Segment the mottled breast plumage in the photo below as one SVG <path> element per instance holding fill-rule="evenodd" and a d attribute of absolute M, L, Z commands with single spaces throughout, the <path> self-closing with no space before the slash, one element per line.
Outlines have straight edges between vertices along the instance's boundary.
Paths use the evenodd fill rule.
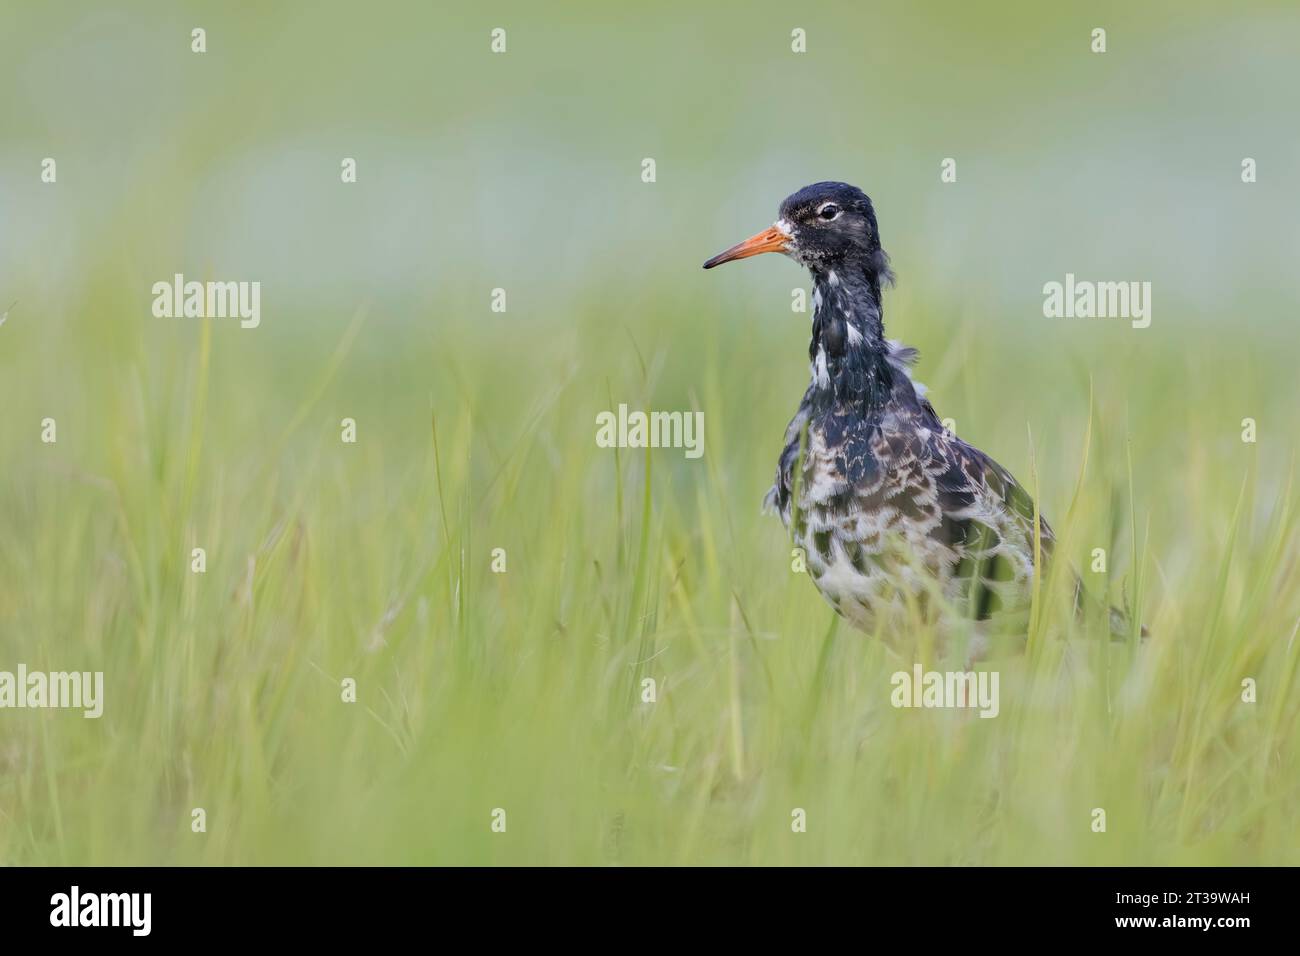
<path fill-rule="evenodd" d="M 817 383 L 812 382 L 786 432 L 775 483 L 767 497 L 804 551 L 808 570 L 822 595 L 840 614 L 864 630 L 878 630 L 893 644 L 891 629 L 909 614 L 909 604 L 929 613 L 938 604 L 980 621 L 1028 603 L 1033 571 L 1034 508 L 1030 497 L 1003 467 L 944 428 L 920 384 L 913 382 L 907 369 L 917 353 L 889 340 L 885 360 L 890 374 L 887 400 L 878 407 L 864 410 L 836 399 L 819 403 Z M 1042 553 L 1050 553 L 1053 533 L 1040 519 Z"/>

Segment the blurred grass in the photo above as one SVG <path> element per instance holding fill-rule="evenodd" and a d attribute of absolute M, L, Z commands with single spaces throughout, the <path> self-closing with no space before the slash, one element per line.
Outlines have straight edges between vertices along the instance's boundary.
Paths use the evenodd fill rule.
<path fill-rule="evenodd" d="M 487 31 L 462 10 L 363 23 L 286 5 L 264 20 L 238 7 L 214 13 L 209 60 L 145 60 L 177 81 L 144 85 L 128 70 L 106 116 L 75 83 L 8 105 L 17 133 L 0 160 L 6 198 L 27 238 L 5 241 L 0 299 L 18 301 L 0 332 L 0 668 L 104 670 L 105 717 L 19 710 L 0 712 L 0 861 L 8 863 L 864 863 L 1295 864 L 1300 807 L 1296 626 L 1300 621 L 1292 281 L 1269 266 L 1295 225 L 1274 184 L 1245 195 L 1235 178 L 1238 144 L 1217 133 L 1226 184 L 1196 195 L 1223 216 L 1210 248 L 1141 184 L 1116 187 L 1150 223 L 1134 260 L 1107 248 L 1127 231 L 1088 217 L 1110 177 L 1036 181 L 1066 159 L 1019 140 L 1000 155 L 961 104 L 1032 94 L 1040 120 L 1064 94 L 1112 103 L 1123 77 L 1097 91 L 1084 63 L 1031 62 L 1017 75 L 964 46 L 1026 28 L 1011 6 L 990 25 L 887 6 L 879 17 L 908 42 L 879 51 L 875 74 L 899 85 L 876 130 L 857 130 L 862 101 L 833 80 L 862 71 L 839 30 L 832 55 L 765 78 L 776 103 L 759 109 L 726 77 L 786 45 L 788 15 L 763 5 L 749 18 L 581 18 L 508 7 L 514 51 L 491 79 L 473 47 Z M 1154 635 L 1145 649 L 1052 638 L 1074 629 L 1052 584 L 1042 594 L 1031 654 L 1001 660 L 1001 716 L 890 708 L 889 678 L 900 662 L 834 617 L 791 563 L 781 526 L 757 509 L 805 379 L 806 317 L 790 315 L 788 289 L 805 281 L 789 263 L 763 260 L 704 276 L 698 261 L 767 222 L 783 193 L 822 175 L 829 164 L 876 194 L 902 280 L 885 302 L 889 333 L 916 345 L 938 411 L 1030 485 L 1077 567 L 1105 546 L 1110 574 L 1085 575 L 1092 589 L 1134 602 Z M 44 56 L 99 28 L 87 58 L 189 32 L 180 14 L 107 18 L 25 10 L 5 39 L 6 63 L 27 83 Z M 1038 289 L 1067 270 L 1157 279 L 1153 328 L 1043 321 Z M 147 288 L 172 274 L 265 280 L 263 327 L 151 318 Z M 596 448 L 595 414 L 618 405 L 705 411 L 706 456 Z M 1111 9 L 1111 34 L 1214 47 L 1214 15 L 1195 11 L 1175 29 Z M 403 150 L 435 158 L 411 186 L 409 218 L 376 214 Z M 945 116 L 963 157 L 962 192 L 935 201 L 937 157 L 956 151 L 923 117 Z M 1236 108 L 1211 99 L 1161 105 L 1170 130 Z M 822 137 L 790 138 L 808 89 L 824 92 Z M 358 137 L 369 147 L 354 194 L 331 179 Z M 1131 166 L 1122 138 L 1078 158 L 1081 168 Z M 470 38 L 426 64 L 429 31 L 452 24 Z M 924 76 L 947 53 L 973 70 L 957 88 Z M 260 213 L 238 205 L 267 183 L 293 200 Z M 1272 125 L 1260 136 L 1278 157 L 1295 156 L 1295 130 Z M 32 171 L 59 142 L 60 185 L 44 188 Z M 458 72 L 454 92 L 416 104 L 431 75 Z M 1057 228 L 1034 211 L 1064 194 L 1076 205 Z M 646 188 L 635 176 L 642 155 L 660 155 L 661 182 Z M 1169 175 L 1179 188 L 1205 174 L 1198 151 Z M 626 57 L 657 67 L 641 87 L 615 68 Z M 1217 255 L 1216 299 L 1190 276 Z M 489 312 L 488 289 L 507 286 L 510 312 Z M 594 92 L 570 55 L 614 83 Z M 58 419 L 58 444 L 39 443 L 43 417 Z M 359 443 L 339 442 L 341 418 L 357 419 Z M 190 573 L 190 548 L 207 549 L 207 573 Z M 1240 702 L 1242 678 L 1258 680 L 1259 703 Z M 340 702 L 341 678 L 357 679 L 358 703 Z M 1260 423 L 1257 445 L 1239 440 L 1245 416 Z M 711 106 L 680 106 L 699 88 L 715 91 Z M 1073 32 L 1090 21 L 1067 10 L 1054 23 Z M 190 833 L 191 808 L 207 810 L 207 833 Z M 1107 809 L 1108 833 L 1090 831 L 1092 808 Z M 808 811 L 808 833 L 790 832 L 794 807 Z M 985 203 L 1027 192 L 989 220 Z M 640 702 L 645 677 L 658 682 L 657 703 Z M 496 807 L 507 810 L 507 833 L 489 829 Z M 631 53 L 613 38 L 645 29 Z"/>

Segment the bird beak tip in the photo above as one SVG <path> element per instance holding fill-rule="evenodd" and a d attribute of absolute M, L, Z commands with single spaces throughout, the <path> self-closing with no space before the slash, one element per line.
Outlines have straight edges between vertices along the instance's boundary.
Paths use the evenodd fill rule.
<path fill-rule="evenodd" d="M 727 262 L 767 252 L 785 252 L 788 247 L 788 236 L 773 226 L 709 259 L 702 266 L 707 270 Z"/>

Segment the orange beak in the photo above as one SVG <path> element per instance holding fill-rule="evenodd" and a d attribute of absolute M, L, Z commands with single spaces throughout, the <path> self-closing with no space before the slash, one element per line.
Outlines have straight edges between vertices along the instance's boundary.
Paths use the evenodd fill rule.
<path fill-rule="evenodd" d="M 783 252 L 788 248 L 789 237 L 774 225 L 704 262 L 703 269 L 709 269 L 727 262 L 769 252 Z"/>

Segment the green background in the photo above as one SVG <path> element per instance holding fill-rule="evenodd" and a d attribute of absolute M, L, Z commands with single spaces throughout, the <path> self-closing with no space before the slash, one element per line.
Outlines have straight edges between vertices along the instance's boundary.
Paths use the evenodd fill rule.
<path fill-rule="evenodd" d="M 0 862 L 21 864 L 250 863 L 1296 863 L 1300 762 L 1296 752 L 1300 554 L 1296 542 L 1297 187 L 1300 12 L 1293 4 L 1097 3 L 625 4 L 460 3 L 5 4 L 0 45 L 0 454 L 0 669 L 103 670 L 106 713 L 0 710 Z M 918 371 L 941 415 L 1030 486 L 1076 567 L 1104 546 L 1110 570 L 1087 585 L 1136 607 L 1154 635 L 1143 651 L 1080 639 L 1048 581 L 1026 655 L 1001 660 L 1001 716 L 890 708 L 889 675 L 905 664 L 835 618 L 792 563 L 781 525 L 758 510 L 806 376 L 807 316 L 791 312 L 791 290 L 808 283 L 795 264 L 771 256 L 703 273 L 702 260 L 770 223 L 787 192 L 826 178 L 849 180 L 872 194 L 900 282 L 884 302 L 888 333 L 922 349 Z M 705 412 L 705 457 L 595 447 L 595 414 L 619 405 Z M 262 282 L 262 326 L 152 316 L 152 283 L 185 277 Z M 1078 278 L 1152 282 L 1153 323 L 1042 317 L 1043 283 Z M 341 158 L 357 159 L 359 182 L 340 183 Z M 507 29 L 507 53 L 489 52 L 491 28 Z M 191 548 L 207 549 L 207 573 L 190 573 Z M 207 53 L 190 52 L 191 28 L 207 29 Z M 40 182 L 42 158 L 57 159 L 58 183 Z M 358 443 L 340 443 L 342 418 L 357 420 Z M 1092 28 L 1107 29 L 1107 53 L 1090 52 Z M 340 701 L 342 678 L 357 680 L 358 703 Z M 939 182 L 943 158 L 957 160 L 957 183 Z M 506 549 L 508 572 L 490 572 L 492 548 Z M 793 28 L 807 30 L 807 54 L 790 52 Z M 1242 158 L 1258 161 L 1258 182 L 1241 182 Z M 39 441 L 45 417 L 57 420 L 58 443 Z M 807 810 L 807 833 L 790 832 L 794 807 Z M 490 311 L 491 289 L 506 289 L 508 311 Z M 492 809 L 507 810 L 507 832 L 490 832 Z M 657 681 L 657 703 L 641 702 L 642 679 Z M 1241 702 L 1242 679 L 1257 681 L 1258 701 Z"/>

